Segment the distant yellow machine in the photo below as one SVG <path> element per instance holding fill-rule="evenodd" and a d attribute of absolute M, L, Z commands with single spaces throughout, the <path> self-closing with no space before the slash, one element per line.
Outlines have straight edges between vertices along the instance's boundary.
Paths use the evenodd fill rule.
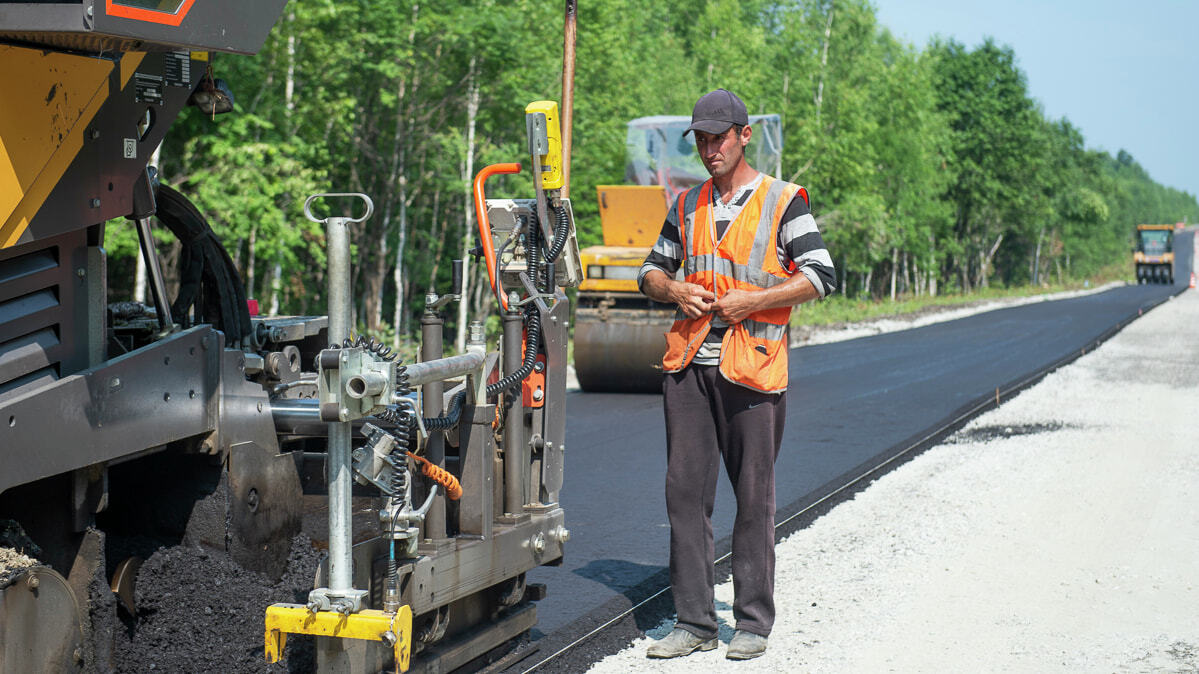
<path fill-rule="evenodd" d="M 1138 283 L 1157 283 L 1174 284 L 1174 267 L 1173 236 L 1176 225 L 1164 224 L 1137 224 L 1136 245 L 1134 249 L 1134 261 Z"/>
<path fill-rule="evenodd" d="M 668 207 L 666 189 L 660 185 L 597 185 L 604 243 L 579 251 L 586 279 L 580 284 L 575 317 L 574 362 L 580 386 L 586 391 L 660 391 L 660 364 L 665 345 L 664 334 L 673 321 L 674 308 L 651 300 L 638 292 L 637 277 L 641 266 L 656 240 Z"/>

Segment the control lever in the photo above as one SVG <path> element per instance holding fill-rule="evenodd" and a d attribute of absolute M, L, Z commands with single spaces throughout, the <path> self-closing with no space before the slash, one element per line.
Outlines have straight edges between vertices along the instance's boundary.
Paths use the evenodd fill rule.
<path fill-rule="evenodd" d="M 452 261 L 452 272 L 451 295 L 460 296 L 462 291 L 464 261 L 461 259 L 456 259 Z"/>
<path fill-rule="evenodd" d="M 451 293 L 440 296 L 432 292 L 428 293 L 426 297 L 426 311 L 436 311 L 450 302 L 461 299 L 461 293 L 463 277 L 463 260 L 459 259 L 452 260 L 452 270 Z"/>

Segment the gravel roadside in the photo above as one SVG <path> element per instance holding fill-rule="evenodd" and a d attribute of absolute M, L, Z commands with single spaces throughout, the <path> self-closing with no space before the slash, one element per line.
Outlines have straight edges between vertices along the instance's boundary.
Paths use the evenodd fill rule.
<path fill-rule="evenodd" d="M 646 660 L 645 647 L 669 631 L 669 621 L 593 667 L 594 672 L 788 671 L 853 672 L 1031 671 L 1096 672 L 1199 671 L 1199 373 L 1199 293 L 1184 293 L 1143 316 L 1096 350 L 1056 372 L 996 410 L 980 416 L 945 443 L 921 454 L 776 547 L 778 619 L 765 657 L 739 664 L 724 659 L 723 651 L 732 633 L 732 582 L 716 588 L 722 648 L 671 661 Z"/>

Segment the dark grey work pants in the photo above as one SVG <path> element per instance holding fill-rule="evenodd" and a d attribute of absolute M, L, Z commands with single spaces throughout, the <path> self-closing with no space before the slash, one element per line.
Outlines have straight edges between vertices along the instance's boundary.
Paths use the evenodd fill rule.
<path fill-rule="evenodd" d="M 692 365 L 678 373 L 666 374 L 663 387 L 667 442 L 666 504 L 670 523 L 670 573 L 678 626 L 704 639 L 716 636 L 717 625 L 714 601 L 714 541 L 711 521 L 721 458 L 731 479 L 737 503 L 732 546 L 735 628 L 768 636 L 774 623 L 774 531 L 775 497 L 774 465 L 781 443 L 786 409 L 785 394 L 763 394 L 729 382 L 720 375 L 717 367 Z"/>

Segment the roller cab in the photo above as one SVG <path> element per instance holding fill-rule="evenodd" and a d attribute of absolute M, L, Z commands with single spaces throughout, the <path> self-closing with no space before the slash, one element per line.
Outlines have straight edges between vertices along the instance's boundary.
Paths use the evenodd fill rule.
<path fill-rule="evenodd" d="M 1173 235 L 1176 226 L 1167 224 L 1137 224 L 1134 254 L 1134 264 L 1138 283 L 1157 283 L 1174 284 L 1174 275 Z"/>

